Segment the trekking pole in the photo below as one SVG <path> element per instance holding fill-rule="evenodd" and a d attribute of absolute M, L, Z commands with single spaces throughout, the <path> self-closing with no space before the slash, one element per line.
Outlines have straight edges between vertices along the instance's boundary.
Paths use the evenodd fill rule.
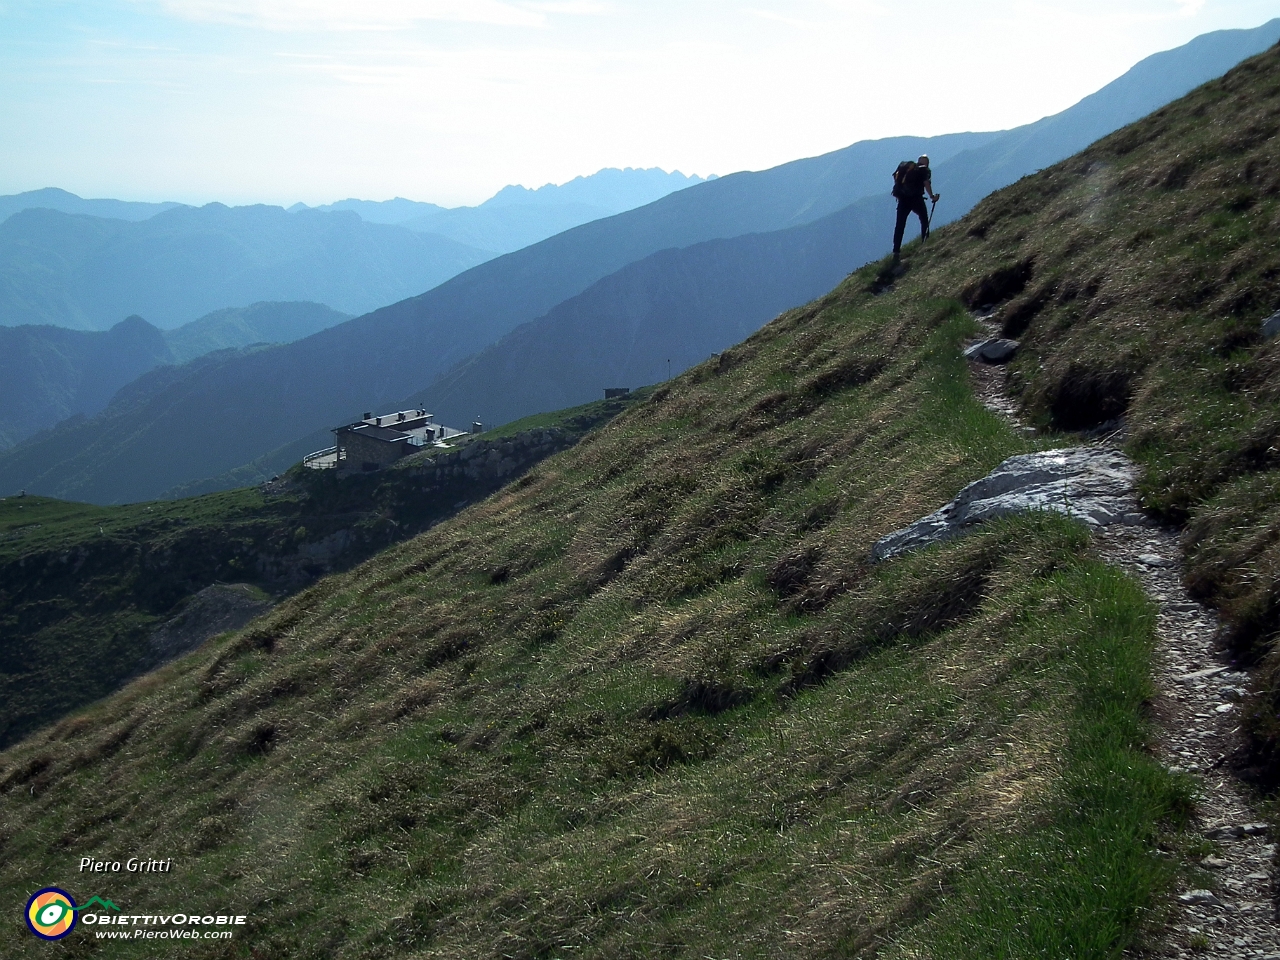
<path fill-rule="evenodd" d="M 932 218 L 936 207 L 937 200 L 933 198 L 929 216 L 929 225 L 931 229 Z"/>

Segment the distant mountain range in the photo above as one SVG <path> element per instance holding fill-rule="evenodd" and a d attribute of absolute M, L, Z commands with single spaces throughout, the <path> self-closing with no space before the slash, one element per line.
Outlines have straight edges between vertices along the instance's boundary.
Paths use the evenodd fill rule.
<path fill-rule="evenodd" d="M 522 247 L 585 222 L 631 209 L 703 180 L 676 172 L 605 169 L 591 176 L 532 190 L 510 185 L 480 206 L 451 209 L 402 199 L 383 202 L 348 200 L 318 208 L 208 205 L 197 208 L 175 203 L 145 203 L 103 199 L 86 200 L 54 187 L 0 198 L 0 325 L 50 325 L 102 331 L 125 315 L 138 314 L 167 329 L 217 309 L 255 301 L 316 301 L 350 314 L 359 314 L 422 292 L 495 255 Z"/>
<path fill-rule="evenodd" d="M 968 180 L 1000 186 L 1058 160 L 1142 114 L 1184 94 L 1211 70 L 1216 75 L 1277 40 L 1279 19 L 1257 30 L 1211 35 L 1150 59 L 1070 110 L 1014 131 L 868 142 L 763 172 L 736 174 L 682 190 L 639 209 L 589 223 L 478 266 L 427 292 L 288 345 L 195 363 L 184 377 L 138 390 L 130 404 L 114 404 L 95 419 L 35 437 L 0 457 L 0 492 L 21 487 L 63 497 L 111 502 L 149 497 L 214 477 L 241 483 L 276 472 L 324 437 L 323 430 L 364 410 L 388 406 L 408 397 L 429 398 L 440 419 L 481 417 L 492 422 L 593 397 L 604 386 L 637 386 L 620 378 L 658 379 L 669 357 L 673 373 L 744 336 L 779 310 L 829 289 L 833 278 L 887 251 L 893 209 L 885 187 L 896 160 L 927 151 L 935 161 L 935 186 L 945 194 L 938 217 L 957 217 L 968 209 Z M 749 275 L 749 298 L 733 290 Z"/>
<path fill-rule="evenodd" d="M 293 342 L 350 319 L 350 315 L 338 312 L 320 303 L 302 301 L 298 302 L 258 302 L 245 307 L 236 307 L 219 310 L 163 334 L 175 362 L 180 364 L 215 351 L 264 343 L 280 344 Z"/>
<path fill-rule="evenodd" d="M 69 192 L 58 188 L 45 188 L 13 195 L 0 197 L 0 222 L 21 211 L 31 209 L 47 209 L 64 213 L 130 221 L 146 220 L 157 214 L 184 205 L 176 202 L 161 202 L 157 203 L 126 201 L 111 199 L 84 199 Z"/>
<path fill-rule="evenodd" d="M 257 303 L 247 307 L 222 310 L 171 331 L 161 331 L 135 314 L 105 331 L 80 331 L 52 326 L 0 327 L 0 451 L 73 416 L 92 416 L 105 408 L 116 392 L 149 371 L 163 365 L 181 363 L 207 353 L 266 342 L 281 343 L 295 340 L 350 318 L 320 304 L 304 303 Z"/>
<path fill-rule="evenodd" d="M 430 288 L 491 255 L 440 236 L 417 233 L 401 227 L 367 223 L 354 213 L 287 212 L 280 207 L 208 205 L 200 208 L 175 207 L 138 222 L 37 209 L 19 211 L 0 224 L 0 325 L 51 324 L 79 329 L 102 329 L 131 314 L 141 314 L 161 328 L 175 327 L 219 308 L 258 301 L 315 301 L 355 315 Z"/>
<path fill-rule="evenodd" d="M 369 222 L 400 225 L 416 231 L 440 235 L 469 246 L 500 253 L 514 251 L 581 224 L 643 206 L 676 191 L 703 182 L 704 178 L 659 169 L 607 168 L 589 176 L 581 176 L 561 185 L 550 184 L 534 189 L 509 185 L 477 207 L 448 208 L 397 198 L 383 203 L 352 199 L 313 208 L 321 211 L 350 210 Z M 306 209 L 301 203 L 290 210 Z"/>
<path fill-rule="evenodd" d="M 219 476 L 227 486 L 267 478 L 327 441 L 325 430 L 366 410 L 400 400 L 427 385 L 462 360 L 628 264 L 665 249 L 808 222 L 842 208 L 867 190 L 883 190 L 884 171 L 901 155 L 928 149 L 934 156 L 948 156 L 989 141 L 996 134 L 959 134 L 936 138 L 900 138 L 860 143 L 821 157 L 797 161 L 759 173 L 734 174 L 676 192 L 646 206 L 582 226 L 483 264 L 427 292 L 287 345 L 244 353 L 208 355 L 182 368 L 160 368 L 140 378 L 94 418 L 66 422 L 0 455 L 0 494 L 11 488 L 97 502 L 124 502 L 204 489 L 192 483 Z M 312 216 L 355 216 L 350 211 Z"/>

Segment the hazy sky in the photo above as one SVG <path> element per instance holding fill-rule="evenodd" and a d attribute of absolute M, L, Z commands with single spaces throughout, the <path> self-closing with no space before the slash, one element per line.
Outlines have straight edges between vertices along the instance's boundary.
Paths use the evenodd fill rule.
<path fill-rule="evenodd" d="M 1007 128 L 1061 110 L 1123 73 L 1139 59 L 1214 29 L 1257 26 L 1280 13 L 1275 0 L 460 0 L 0 0 L 0 195 L 53 185 L 84 195 L 157 200 L 291 203 L 402 196 L 452 205 L 479 202 L 509 182 L 535 186 L 612 166 L 658 166 L 702 175 L 763 168 L 872 137 Z"/>

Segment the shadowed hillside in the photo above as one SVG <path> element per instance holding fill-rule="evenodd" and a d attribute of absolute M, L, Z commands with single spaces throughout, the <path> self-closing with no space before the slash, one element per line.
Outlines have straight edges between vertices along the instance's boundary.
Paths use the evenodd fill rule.
<path fill-rule="evenodd" d="M 866 558 L 875 539 L 935 509 L 1010 454 L 1078 439 L 1058 432 L 1111 422 L 1143 468 L 1142 493 L 1152 515 L 1186 522 L 1194 576 L 1258 657 L 1274 637 L 1275 462 L 1279 341 L 1262 339 L 1259 322 L 1280 305 L 1276 165 L 1267 147 L 1280 126 L 1280 48 L 1067 161 L 1004 190 L 906 256 L 901 274 L 873 265 L 654 392 L 650 398 L 491 498 L 347 573 L 325 579 L 238 634 L 220 639 L 0 755 L 0 886 L 18 903 L 40 883 L 77 884 L 72 857 L 141 846 L 183 863 L 175 876 L 111 876 L 95 889 L 133 913 L 155 912 L 168 898 L 246 913 L 239 941 L 257 956 L 666 956 L 1113 957 L 1149 944 L 1166 892 L 1189 877 L 1204 840 L 1181 833 L 1196 785 L 1149 755 L 1153 610 L 1135 582 L 1093 557 L 1084 528 L 1050 514 L 1009 518 L 934 548 L 874 566 Z M 968 308 L 995 307 L 997 320 L 1024 342 L 1009 380 L 1047 435 L 1025 438 L 973 399 L 959 345 L 979 330 Z M 1249 721 L 1263 745 L 1269 709 Z"/>
<path fill-rule="evenodd" d="M 257 303 L 246 307 L 221 310 L 173 330 L 160 331 L 135 314 L 105 331 L 82 331 L 53 326 L 0 327 L 0 450 L 71 418 L 93 416 L 106 408 L 117 392 L 160 365 L 182 363 L 214 351 L 267 342 L 288 342 L 345 320 L 347 316 L 315 303 Z M 181 372 L 169 371 L 161 377 L 183 376 Z M 77 423 L 63 429 L 77 429 Z"/>
<path fill-rule="evenodd" d="M 696 245 L 685 249 L 662 251 L 626 267 L 487 348 L 408 401 L 435 411 L 443 422 L 503 423 L 534 412 L 552 410 L 588 400 L 610 385 L 631 387 L 663 380 L 746 338 L 778 312 L 832 286 L 881 239 L 858 204 L 805 226 Z"/>
<path fill-rule="evenodd" d="M 214 351 L 265 343 L 289 343 L 351 318 L 319 303 L 305 302 L 258 302 L 245 307 L 235 307 L 219 310 L 164 333 L 164 337 L 178 364 Z"/>
<path fill-rule="evenodd" d="M 74 415 L 92 415 L 104 409 L 117 390 L 157 366 L 174 360 L 162 333 L 140 317 L 131 316 L 104 332 L 75 331 L 53 326 L 0 327 L 0 450 L 9 447 Z"/>

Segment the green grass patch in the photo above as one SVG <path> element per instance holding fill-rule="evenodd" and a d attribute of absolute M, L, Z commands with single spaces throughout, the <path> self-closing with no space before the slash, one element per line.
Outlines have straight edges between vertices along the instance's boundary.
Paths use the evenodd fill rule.
<path fill-rule="evenodd" d="M 1020 625 L 1034 643 L 1059 651 L 1074 691 L 1059 779 L 1043 799 L 1042 817 L 984 846 L 974 867 L 963 876 L 913 948 L 934 957 L 1121 957 L 1155 926 L 1153 908 L 1175 874 L 1170 858 L 1156 856 L 1157 841 L 1185 825 L 1194 800 L 1187 780 L 1170 775 L 1145 749 L 1153 734 L 1144 709 L 1151 696 L 1154 609 L 1138 585 L 1113 568 L 1081 560 L 1054 574 L 1019 603 Z M 1055 615 L 1044 616 L 1046 605 L 1055 609 Z"/>

